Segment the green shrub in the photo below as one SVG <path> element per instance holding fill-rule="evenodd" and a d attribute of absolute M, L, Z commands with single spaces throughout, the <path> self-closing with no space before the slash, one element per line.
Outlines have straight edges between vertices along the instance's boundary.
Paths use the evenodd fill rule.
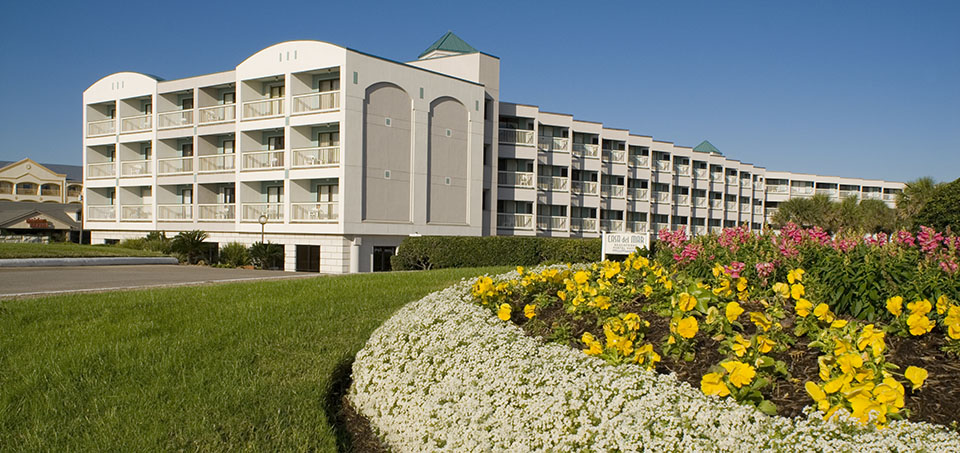
<path fill-rule="evenodd" d="M 955 234 L 960 232 L 960 187 L 960 178 L 951 182 L 937 185 L 929 199 L 916 216 L 915 221 L 917 225 L 924 225 L 939 230 L 950 230 Z"/>
<path fill-rule="evenodd" d="M 159 252 L 164 254 L 168 254 L 172 253 L 172 244 L 171 240 L 167 238 L 164 232 L 160 231 L 149 232 L 144 238 L 126 239 L 119 243 L 117 247 L 139 250 L 146 250 Z"/>
<path fill-rule="evenodd" d="M 251 262 L 247 247 L 240 243 L 236 242 L 232 242 L 224 245 L 220 250 L 220 263 L 233 268 L 249 265 Z"/>
<path fill-rule="evenodd" d="M 193 264 L 197 262 L 207 251 L 208 245 L 203 243 L 206 238 L 206 233 L 200 230 L 180 232 L 171 242 L 171 250 L 175 253 L 184 257 L 188 263 Z"/>
<path fill-rule="evenodd" d="M 507 265 L 534 265 L 546 262 L 583 262 L 599 260 L 601 251 L 600 239 L 578 239 L 504 236 L 480 237 L 427 236 L 406 238 L 401 244 L 391 262 L 394 270 L 412 270 Z"/>
<path fill-rule="evenodd" d="M 284 250 L 282 246 L 278 244 L 255 242 L 249 249 L 249 256 L 254 266 L 260 269 L 278 269 L 282 268 L 284 256 Z"/>

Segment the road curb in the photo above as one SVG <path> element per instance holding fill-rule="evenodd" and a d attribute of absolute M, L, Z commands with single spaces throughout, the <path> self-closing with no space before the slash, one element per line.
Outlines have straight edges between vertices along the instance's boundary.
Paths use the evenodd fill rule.
<path fill-rule="evenodd" d="M 0 259 L 0 268 L 21 267 L 53 267 L 76 266 L 99 266 L 122 265 L 149 265 L 178 264 L 177 258 L 173 257 L 83 257 L 79 258 L 33 258 L 11 259 Z"/>

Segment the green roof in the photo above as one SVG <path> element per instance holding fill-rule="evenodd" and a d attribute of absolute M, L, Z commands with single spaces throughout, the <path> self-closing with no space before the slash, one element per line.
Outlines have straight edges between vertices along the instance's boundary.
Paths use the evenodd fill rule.
<path fill-rule="evenodd" d="M 449 31 L 420 54 L 418 58 L 422 58 L 426 55 L 437 50 L 450 52 L 463 53 L 471 53 L 478 52 L 478 50 L 472 47 L 451 31 Z"/>
<path fill-rule="evenodd" d="M 704 140 L 698 145 L 694 149 L 694 151 L 708 153 L 713 153 L 722 154 L 717 148 L 708 141 Z"/>

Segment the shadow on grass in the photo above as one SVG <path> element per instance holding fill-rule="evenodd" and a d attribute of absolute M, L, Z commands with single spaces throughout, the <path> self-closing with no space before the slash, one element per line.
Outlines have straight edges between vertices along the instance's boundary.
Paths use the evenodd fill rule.
<path fill-rule="evenodd" d="M 337 444 L 338 451 L 345 452 L 388 452 L 378 437 L 373 431 L 367 419 L 356 411 L 349 402 L 346 397 L 352 382 L 352 366 L 355 356 L 351 355 L 340 360 L 335 367 L 331 376 L 331 383 L 329 392 L 324 397 L 324 410 L 328 420 L 333 429 Z"/>

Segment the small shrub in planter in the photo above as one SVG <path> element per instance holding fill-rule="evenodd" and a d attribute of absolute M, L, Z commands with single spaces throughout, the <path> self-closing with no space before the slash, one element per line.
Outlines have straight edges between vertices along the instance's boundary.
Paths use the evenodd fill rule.
<path fill-rule="evenodd" d="M 281 268 L 284 256 L 284 250 L 282 246 L 278 244 L 255 242 L 249 249 L 249 255 L 254 266 L 259 269 L 277 269 Z"/>
<path fill-rule="evenodd" d="M 220 263 L 228 267 L 235 268 L 249 265 L 251 261 L 247 247 L 240 243 L 236 242 L 232 242 L 223 246 L 220 250 Z"/>
<path fill-rule="evenodd" d="M 203 243 L 207 237 L 206 233 L 200 230 L 194 230 L 179 233 L 171 242 L 171 249 L 174 253 L 184 256 L 189 264 L 195 264 L 207 251 L 207 246 Z"/>

